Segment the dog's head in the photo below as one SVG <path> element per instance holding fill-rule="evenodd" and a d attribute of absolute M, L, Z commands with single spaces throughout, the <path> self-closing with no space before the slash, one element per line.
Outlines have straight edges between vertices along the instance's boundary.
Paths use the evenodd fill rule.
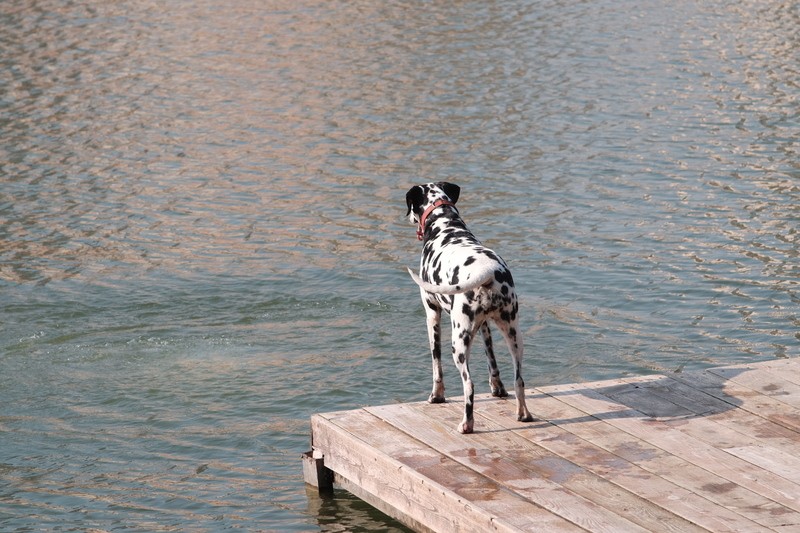
<path fill-rule="evenodd" d="M 406 214 L 412 224 L 419 224 L 419 220 L 426 208 L 439 200 L 448 200 L 454 204 L 457 202 L 460 192 L 460 186 L 445 182 L 437 182 L 412 187 L 406 194 L 406 199 L 408 210 Z"/>

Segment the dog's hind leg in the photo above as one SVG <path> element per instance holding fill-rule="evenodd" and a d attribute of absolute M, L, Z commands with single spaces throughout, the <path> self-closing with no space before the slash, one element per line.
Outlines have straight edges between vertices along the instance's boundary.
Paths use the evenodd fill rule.
<path fill-rule="evenodd" d="M 481 331 L 484 341 L 487 360 L 490 378 L 489 380 L 492 396 L 499 397 L 507 397 L 508 394 L 500 378 L 499 371 L 493 349 L 493 344 L 490 330 L 488 322 L 485 320 L 481 326 Z"/>
<path fill-rule="evenodd" d="M 522 338 L 518 333 L 518 324 L 516 318 L 508 322 L 500 320 L 496 321 L 496 324 L 501 331 L 506 340 L 513 359 L 515 392 L 517 408 L 517 421 L 529 422 L 535 420 L 528 410 L 525 399 L 525 389 L 524 381 L 521 375 L 523 348 Z"/>
<path fill-rule="evenodd" d="M 441 403 L 445 402 L 442 364 L 441 359 L 441 328 L 440 324 L 441 314 L 441 310 L 433 303 L 423 298 L 425 306 L 430 350 L 432 359 L 433 381 L 432 391 L 428 399 L 429 403 Z"/>
<path fill-rule="evenodd" d="M 461 321 L 467 316 L 454 313 L 451 314 L 452 324 L 452 342 L 453 358 L 462 380 L 464 399 L 464 416 L 462 421 L 457 428 L 459 432 L 464 434 L 473 432 L 474 422 L 473 409 L 474 411 L 474 388 L 469 371 L 469 357 L 473 336 L 478 332 L 475 330 L 469 330 L 461 329 L 458 325 L 466 323 Z"/>

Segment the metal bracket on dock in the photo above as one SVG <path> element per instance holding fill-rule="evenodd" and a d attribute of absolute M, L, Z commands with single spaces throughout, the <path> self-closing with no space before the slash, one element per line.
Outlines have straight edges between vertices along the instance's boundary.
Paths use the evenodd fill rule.
<path fill-rule="evenodd" d="M 319 450 L 313 449 L 301 455 L 303 463 L 303 471 L 305 482 L 312 486 L 317 487 L 320 493 L 325 492 L 331 492 L 333 489 L 333 471 L 324 466 L 324 454 Z"/>

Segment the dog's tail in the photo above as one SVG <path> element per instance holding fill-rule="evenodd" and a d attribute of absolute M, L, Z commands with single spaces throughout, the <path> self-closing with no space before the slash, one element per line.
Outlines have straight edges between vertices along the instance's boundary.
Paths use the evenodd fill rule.
<path fill-rule="evenodd" d="M 438 285 L 427 282 L 423 280 L 415 273 L 411 269 L 407 267 L 407 269 L 414 282 L 427 292 L 437 294 L 450 295 L 462 293 L 475 289 L 486 284 L 494 278 L 494 270 L 488 271 L 483 275 L 469 280 L 462 284 L 450 285 Z"/>

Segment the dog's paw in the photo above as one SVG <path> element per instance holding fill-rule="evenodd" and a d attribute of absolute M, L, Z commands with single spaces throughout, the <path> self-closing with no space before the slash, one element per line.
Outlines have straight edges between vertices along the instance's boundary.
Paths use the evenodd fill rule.
<path fill-rule="evenodd" d="M 445 403 L 446 401 L 444 396 L 431 394 L 428 399 L 428 402 L 432 404 Z"/>
<path fill-rule="evenodd" d="M 509 396 L 509 395 L 505 388 L 502 385 L 498 388 L 492 388 L 491 391 L 492 396 L 495 397 L 504 398 Z"/>
<path fill-rule="evenodd" d="M 468 421 L 470 422 L 463 422 L 459 425 L 457 429 L 459 433 L 464 434 L 468 434 L 473 433 L 473 421 Z"/>
<path fill-rule="evenodd" d="M 536 420 L 535 416 L 534 418 L 529 412 L 527 415 L 518 415 L 517 420 L 521 422 L 532 422 Z"/>

